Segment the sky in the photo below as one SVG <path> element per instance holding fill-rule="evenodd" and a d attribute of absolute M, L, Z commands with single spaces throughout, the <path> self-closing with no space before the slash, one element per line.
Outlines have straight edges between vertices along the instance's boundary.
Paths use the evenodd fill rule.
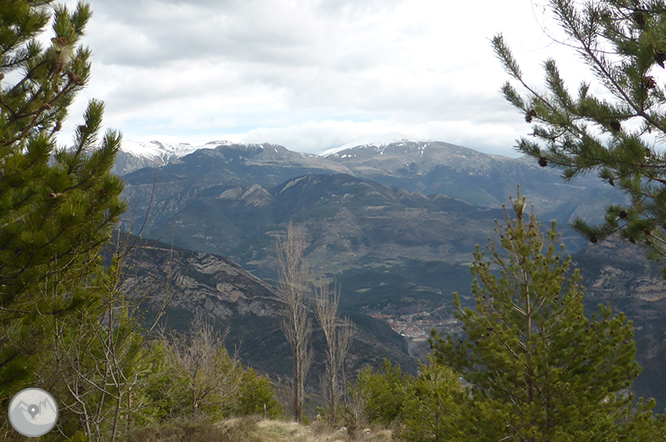
<path fill-rule="evenodd" d="M 574 86 L 588 76 L 572 50 L 552 41 L 559 29 L 546 8 L 546 0 L 478 0 L 474 2 L 435 0 L 88 0 L 94 14 L 86 29 L 85 43 L 92 51 L 92 78 L 70 109 L 70 116 L 59 141 L 67 145 L 89 99 L 96 98 L 106 102 L 105 127 L 120 130 L 126 140 L 200 144 L 215 140 L 277 143 L 295 151 L 317 153 L 353 142 L 404 138 L 445 141 L 488 153 L 515 156 L 515 140 L 531 131 L 519 112 L 505 101 L 498 89 L 509 79 L 494 54 L 489 40 L 501 32 L 531 82 L 542 84 L 544 60 L 555 56 L 564 75 Z M 60 2 L 75 7 L 77 0 Z"/>

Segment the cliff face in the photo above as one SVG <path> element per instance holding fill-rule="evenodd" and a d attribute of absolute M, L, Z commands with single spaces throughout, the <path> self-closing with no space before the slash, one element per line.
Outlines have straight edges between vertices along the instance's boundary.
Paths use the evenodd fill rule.
<path fill-rule="evenodd" d="M 140 241 L 129 256 L 123 290 L 155 309 L 164 305 L 170 310 L 180 309 L 194 313 L 203 313 L 217 320 L 226 320 L 233 316 L 250 314 L 262 317 L 276 317 L 280 315 L 280 305 L 271 287 L 266 283 L 243 269 L 227 258 L 173 247 L 157 242 Z"/>
<path fill-rule="evenodd" d="M 282 333 L 282 306 L 270 284 L 256 277 L 228 259 L 219 256 L 173 247 L 166 244 L 124 235 L 120 243 L 133 245 L 125 260 L 122 289 L 138 303 L 148 321 L 159 312 L 164 312 L 160 323 L 165 327 L 178 330 L 186 330 L 192 318 L 198 313 L 214 322 L 220 331 L 227 334 L 225 344 L 230 353 L 235 354 L 245 363 L 279 380 L 289 379 L 291 369 L 291 350 Z M 415 371 L 416 363 L 408 355 L 406 341 L 383 322 L 363 315 L 351 314 L 351 318 L 355 324 L 355 340 L 348 358 L 348 369 L 352 372 L 367 364 L 378 366 L 387 358 L 411 371 Z M 315 358 L 308 381 L 314 389 L 323 370 L 325 343 L 323 335 L 312 317 L 314 326 L 313 343 Z"/>

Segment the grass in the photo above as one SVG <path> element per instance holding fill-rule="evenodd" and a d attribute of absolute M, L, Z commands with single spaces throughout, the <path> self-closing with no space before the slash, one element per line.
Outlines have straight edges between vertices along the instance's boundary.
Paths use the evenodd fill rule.
<path fill-rule="evenodd" d="M 390 430 L 380 429 L 379 430 L 368 428 L 364 429 L 354 438 L 350 437 L 345 427 L 336 428 L 317 422 L 307 426 L 299 424 L 295 422 L 276 420 L 263 420 L 258 422 L 254 435 L 258 436 L 258 440 L 262 442 L 349 442 L 353 441 L 364 442 L 390 442 L 395 441 Z"/>
<path fill-rule="evenodd" d="M 364 428 L 354 437 L 349 436 L 346 427 L 332 427 L 321 422 L 315 422 L 309 425 L 303 425 L 292 421 L 263 419 L 249 417 L 228 419 L 218 423 L 214 423 L 207 419 L 199 418 L 180 419 L 162 424 L 157 427 L 146 428 L 134 433 L 130 439 L 131 442 L 303 442 L 392 442 L 397 441 L 390 430 L 384 429 Z"/>

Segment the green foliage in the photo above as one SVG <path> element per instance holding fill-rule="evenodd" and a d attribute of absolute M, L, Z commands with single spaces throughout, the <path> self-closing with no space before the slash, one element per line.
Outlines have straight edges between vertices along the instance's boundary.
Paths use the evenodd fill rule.
<path fill-rule="evenodd" d="M 636 408 L 626 415 L 625 418 L 627 424 L 621 428 L 618 440 L 625 442 L 647 442 L 659 440 L 666 440 L 666 415 L 656 416 L 652 411 L 655 405 L 655 401 L 651 400 L 646 402 L 642 400 L 638 404 Z"/>
<path fill-rule="evenodd" d="M 495 51 L 508 73 L 527 93 L 522 97 L 509 81 L 503 87 L 504 96 L 525 115 L 526 122 L 533 123 L 532 138 L 522 138 L 518 143 L 518 150 L 538 159 L 541 166 L 551 165 L 563 168 L 565 178 L 572 178 L 578 174 L 594 171 L 609 185 L 623 190 L 630 197 L 627 206 L 608 206 L 604 225 L 591 226 L 581 220 L 574 221 L 573 227 L 581 232 L 593 243 L 617 231 L 630 242 L 640 242 L 650 247 L 654 258 L 666 258 L 666 159 L 654 142 L 666 135 L 665 89 L 657 77 L 666 60 L 666 4 L 663 0 L 636 1 L 616 0 L 594 0 L 583 3 L 572 0 L 550 0 L 550 8 L 568 37 L 568 42 L 584 60 L 596 78 L 597 85 L 605 89 L 604 98 L 591 94 L 593 84 L 583 81 L 575 91 L 570 89 L 560 75 L 555 60 L 547 60 L 545 64 L 546 90 L 539 90 L 526 83 L 516 62 L 501 35 L 492 39 Z"/>
<path fill-rule="evenodd" d="M 421 366 L 417 377 L 402 373 L 399 366 L 395 366 L 385 359 L 383 369 L 373 372 L 369 366 L 357 375 L 356 385 L 351 387 L 348 401 L 342 409 L 343 419 L 351 434 L 355 434 L 369 422 L 393 427 L 402 440 L 416 442 L 435 440 L 460 441 L 473 440 L 478 434 L 478 429 L 474 422 L 474 414 L 470 412 L 472 405 L 468 390 L 463 387 L 457 376 L 451 368 L 430 359 L 430 364 Z"/>
<path fill-rule="evenodd" d="M 232 414 L 239 415 L 261 415 L 265 414 L 267 418 L 276 418 L 282 415 L 283 411 L 275 396 L 275 392 L 271 386 L 268 378 L 258 374 L 253 368 L 247 368 L 241 375 L 238 395 L 235 401 L 235 406 L 230 410 Z"/>
<path fill-rule="evenodd" d="M 434 440 L 459 441 L 470 440 L 468 434 L 464 431 L 468 423 L 463 404 L 469 402 L 467 395 L 454 372 L 448 367 L 441 364 L 433 364 L 431 359 L 429 365 L 421 365 L 420 373 L 408 386 L 402 408 L 402 421 L 404 425 L 401 435 L 406 441 L 423 442 Z"/>
<path fill-rule="evenodd" d="M 204 415 L 214 418 L 259 414 L 263 415 L 265 411 L 267 417 L 276 417 L 282 415 L 282 410 L 268 379 L 250 368 L 246 369 L 235 359 L 230 356 L 222 344 L 222 340 L 209 323 L 198 317 L 193 321 L 189 335 L 172 335 L 170 339 L 163 339 L 152 344 L 156 359 L 163 367 L 147 386 L 146 390 L 151 406 L 151 414 L 160 420 L 166 420 L 195 415 Z"/>
<path fill-rule="evenodd" d="M 118 199 L 122 188 L 121 180 L 109 173 L 120 141 L 119 134 L 109 132 L 103 139 L 99 151 L 90 152 L 101 125 L 103 104 L 92 100 L 77 131 L 71 150 L 57 150 L 54 136 L 59 129 L 75 94 L 85 85 L 90 71 L 89 51 L 76 45 L 91 14 L 88 6 L 81 4 L 72 12 L 63 7 L 49 8 L 50 1 L 1 0 L 0 6 L 0 162 L 0 343 L 0 397 L 3 401 L 28 382 L 34 381 L 35 372 L 40 371 L 38 355 L 53 333 L 54 319 L 95 305 L 96 295 L 76 289 L 96 272 L 100 263 L 98 252 L 101 245 L 108 240 L 112 227 L 126 206 Z M 53 39 L 46 49 L 36 40 L 53 14 Z"/>
<path fill-rule="evenodd" d="M 567 277 L 570 258 L 563 256 L 554 224 L 551 230 L 543 235 L 533 213 L 529 218 L 524 215 L 525 201 L 519 197 L 513 204 L 518 220 L 506 219 L 506 225 L 497 227 L 501 250 L 492 241 L 487 248 L 489 257 L 478 247 L 472 269 L 476 309 L 459 309 L 455 317 L 462 322 L 465 339 L 443 338 L 435 334 L 431 341 L 436 363 L 448 365 L 461 374 L 471 385 L 476 421 L 488 440 L 510 439 L 529 441 L 566 440 L 615 441 L 637 415 L 631 412 L 631 397 L 625 393 L 640 370 L 634 359 L 636 351 L 631 323 L 621 314 L 613 316 L 609 307 L 600 306 L 598 313 L 589 318 L 584 315 L 579 276 Z M 645 416 L 652 416 L 648 408 Z"/>
<path fill-rule="evenodd" d="M 357 395 L 363 399 L 365 407 L 366 418 L 371 422 L 375 422 L 388 425 L 398 418 L 402 409 L 405 398 L 407 386 L 409 382 L 409 375 L 403 375 L 400 366 L 393 366 L 390 361 L 385 359 L 383 368 L 375 374 L 370 367 L 367 367 L 357 375 L 356 386 L 351 388 L 351 395 Z"/>
<path fill-rule="evenodd" d="M 146 397 L 143 391 L 149 378 L 155 375 L 150 353 L 144 343 L 144 331 L 139 324 L 133 307 L 125 298 L 120 289 L 122 282 L 119 262 L 115 257 L 109 268 L 95 281 L 95 285 L 83 287 L 101 298 L 99 308 L 80 310 L 78 314 L 55 321 L 56 325 L 52 345 L 54 356 L 53 365 L 57 372 L 57 385 L 51 386 L 50 391 L 62 390 L 64 412 L 59 417 L 59 423 L 74 417 L 90 441 L 114 441 L 131 429 L 146 422 L 145 411 Z"/>
<path fill-rule="evenodd" d="M 144 393 L 148 398 L 149 405 L 147 414 L 151 416 L 154 421 L 161 422 L 175 416 L 183 415 L 188 407 L 187 401 L 188 379 L 184 376 L 174 376 L 173 366 L 169 358 L 169 354 L 168 343 L 164 340 L 154 340 L 149 345 L 149 352 L 154 371 L 157 375 L 152 377 L 144 389 Z"/>

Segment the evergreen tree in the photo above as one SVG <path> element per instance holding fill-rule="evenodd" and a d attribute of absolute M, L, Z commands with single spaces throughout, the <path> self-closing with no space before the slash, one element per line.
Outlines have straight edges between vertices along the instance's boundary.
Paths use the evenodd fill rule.
<path fill-rule="evenodd" d="M 76 289 L 99 273 L 101 263 L 98 253 L 101 246 L 109 239 L 112 227 L 126 206 L 119 199 L 122 182 L 110 172 L 121 138 L 116 132 L 108 132 L 99 143 L 101 148 L 93 150 L 102 121 L 103 103 L 91 100 L 84 117 L 84 122 L 77 127 L 73 146 L 69 149 L 57 148 L 55 137 L 62 125 L 75 94 L 85 86 L 90 72 L 90 51 L 78 44 L 91 13 L 88 5 L 80 3 L 73 12 L 62 6 L 51 6 L 51 0 L 0 0 L 0 402 L 5 402 L 26 383 L 33 383 L 39 370 L 39 357 L 54 331 L 55 319 L 98 305 L 98 297 L 90 291 Z M 51 19 L 53 33 L 50 42 L 43 46 L 38 39 Z"/>
<path fill-rule="evenodd" d="M 563 256 L 554 224 L 548 233 L 542 234 L 533 212 L 529 216 L 524 213 L 525 200 L 519 196 L 513 203 L 518 219 L 512 220 L 507 214 L 506 225 L 498 225 L 496 230 L 500 238 L 500 250 L 491 242 L 487 249 L 489 257 L 477 247 L 472 268 L 474 280 L 472 289 L 477 310 L 461 309 L 459 297 L 455 294 L 456 316 L 462 323 L 464 339 L 444 338 L 434 335 L 431 342 L 436 362 L 449 365 L 470 383 L 480 440 L 555 441 L 616 441 L 624 434 L 634 434 L 622 422 L 633 422 L 632 399 L 627 391 L 640 369 L 634 358 L 636 352 L 632 327 L 623 314 L 613 315 L 609 307 L 600 306 L 597 313 L 588 318 L 583 311 L 583 294 L 578 273 L 566 277 L 571 258 Z M 643 409 L 649 422 L 651 403 Z"/>
<path fill-rule="evenodd" d="M 414 442 L 445 441 L 450 442 L 476 440 L 470 429 L 472 422 L 467 414 L 469 399 L 454 372 L 448 367 L 441 364 L 433 364 L 430 356 L 428 365 L 421 364 L 418 377 L 412 379 L 407 387 L 401 413 L 403 425 L 400 434 L 405 441 Z"/>
<path fill-rule="evenodd" d="M 518 150 L 537 159 L 540 166 L 552 165 L 563 168 L 565 178 L 570 179 L 581 173 L 596 171 L 605 182 L 626 192 L 630 201 L 625 205 L 612 205 L 607 208 L 605 223 L 593 227 L 578 219 L 572 225 L 593 243 L 616 231 L 632 242 L 640 242 L 650 247 L 653 257 L 666 258 L 666 158 L 660 151 L 658 142 L 666 135 L 665 93 L 662 70 L 666 61 L 666 3 L 662 0 L 593 0 L 585 2 L 570 0 L 549 0 L 550 7 L 568 38 L 566 44 L 573 47 L 592 71 L 597 80 L 596 84 L 606 89 L 601 96 L 592 95 L 590 82 L 581 82 L 576 91 L 571 91 L 560 74 L 554 59 L 545 62 L 546 86 L 544 91 L 527 84 L 517 63 L 500 34 L 493 39 L 494 48 L 508 73 L 527 91 L 524 97 L 508 82 L 503 86 L 503 92 L 508 101 L 521 110 L 527 123 L 533 123 L 532 138 L 522 138 L 518 143 Z"/>
<path fill-rule="evenodd" d="M 411 380 L 411 375 L 403 374 L 400 366 L 395 366 L 385 359 L 382 369 L 375 372 L 368 366 L 357 375 L 356 386 L 351 387 L 350 395 L 362 398 L 364 405 L 364 416 L 371 423 L 376 422 L 388 426 L 400 417 L 405 398 L 406 390 Z"/>

